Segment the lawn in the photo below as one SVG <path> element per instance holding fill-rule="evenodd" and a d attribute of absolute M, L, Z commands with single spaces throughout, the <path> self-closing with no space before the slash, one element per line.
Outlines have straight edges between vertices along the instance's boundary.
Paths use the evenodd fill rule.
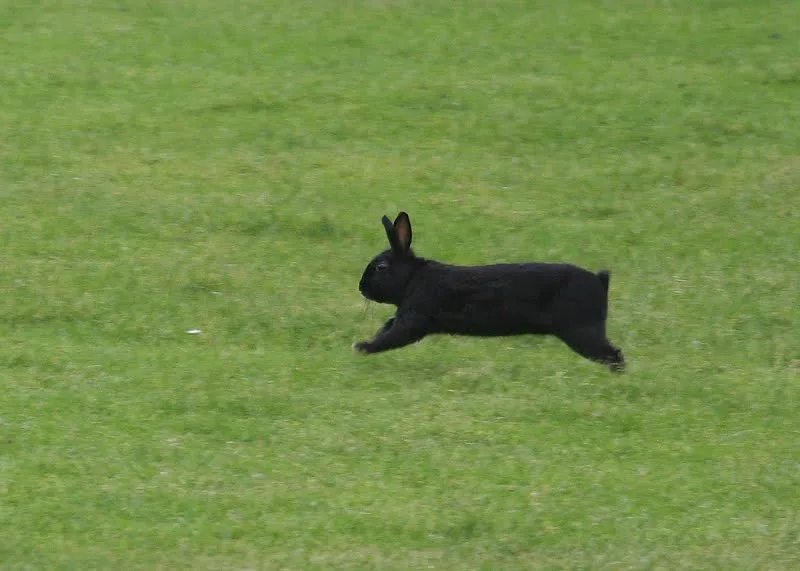
<path fill-rule="evenodd" d="M 800 3 L 787 0 L 563 1 L 400 0 L 187 2 L 49 1 L 0 4 L 0 494 L 0 568 L 5 569 L 798 569 L 800 561 Z M 387 243 L 379 217 L 409 211 L 418 255 L 460 264 L 534 260 L 573 262 L 593 269 L 612 268 L 609 337 L 624 350 L 630 370 L 619 376 L 582 359 L 553 338 L 430 338 L 401 350 L 366 357 L 351 351 L 391 314 L 390 306 L 366 305 L 356 289 L 362 268 Z"/>

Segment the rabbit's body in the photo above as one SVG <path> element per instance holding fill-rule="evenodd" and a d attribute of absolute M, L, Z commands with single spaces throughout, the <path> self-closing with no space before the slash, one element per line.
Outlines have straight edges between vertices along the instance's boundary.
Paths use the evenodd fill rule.
<path fill-rule="evenodd" d="M 416 257 L 411 250 L 411 227 L 407 215 L 401 213 L 393 225 L 384 216 L 384 224 L 392 247 L 372 260 L 365 270 L 358 288 L 367 299 L 398 306 L 397 313 L 381 329 L 372 341 L 355 344 L 356 349 L 368 354 L 406 345 L 434 333 L 476 336 L 506 336 L 528 334 L 551 334 L 558 337 L 583 356 L 605 364 L 614 370 L 621 370 L 625 364 L 622 353 L 608 342 L 605 336 L 609 274 L 606 270 L 597 273 L 569 264 L 541 263 L 499 264 L 483 266 L 455 266 Z"/>
<path fill-rule="evenodd" d="M 584 296 L 577 300 L 578 307 L 573 308 L 577 317 L 595 321 L 604 319 L 606 293 L 594 274 L 571 265 L 538 263 L 516 264 L 503 264 L 467 267 L 428 262 L 420 268 L 413 279 L 425 283 L 423 288 L 434 295 L 437 308 L 431 313 L 429 332 L 479 336 L 498 336 L 552 333 L 559 319 L 553 312 L 569 310 L 570 306 L 558 295 L 570 281 L 579 281 L 583 284 Z"/>

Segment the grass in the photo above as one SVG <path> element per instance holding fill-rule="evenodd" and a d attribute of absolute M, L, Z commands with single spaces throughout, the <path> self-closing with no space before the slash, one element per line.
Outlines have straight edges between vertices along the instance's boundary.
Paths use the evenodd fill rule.
<path fill-rule="evenodd" d="M 793 569 L 800 565 L 800 261 L 800 3 L 784 1 L 562 2 L 399 1 L 182 3 L 106 2 L 6 3 L 0 7 L 0 237 L 0 566 L 4 569 L 403 569 L 660 568 Z M 409 210 L 419 254 L 459 264 L 547 259 L 612 269 L 610 337 L 630 359 L 630 373 L 616 377 L 576 356 L 555 340 L 432 338 L 400 351 L 362 358 L 349 345 L 372 334 L 391 309 L 373 305 L 366 311 L 355 287 L 364 263 L 386 245 L 379 217 Z"/>

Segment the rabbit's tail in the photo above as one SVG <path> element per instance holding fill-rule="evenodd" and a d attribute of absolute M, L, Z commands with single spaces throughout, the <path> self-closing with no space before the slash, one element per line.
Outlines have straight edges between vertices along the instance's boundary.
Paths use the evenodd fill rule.
<path fill-rule="evenodd" d="M 606 291 L 607 292 L 609 291 L 610 277 L 610 271 L 606 269 L 603 269 L 596 274 L 601 283 Z"/>

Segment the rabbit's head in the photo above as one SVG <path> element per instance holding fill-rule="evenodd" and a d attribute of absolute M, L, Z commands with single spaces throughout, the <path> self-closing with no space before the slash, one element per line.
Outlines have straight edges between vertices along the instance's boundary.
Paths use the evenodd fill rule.
<path fill-rule="evenodd" d="M 404 212 L 400 212 L 393 223 L 384 215 L 382 220 L 391 248 L 381 253 L 371 260 L 363 272 L 359 285 L 359 290 L 365 298 L 377 302 L 398 305 L 403 301 L 408 283 L 411 277 L 417 261 L 411 249 L 412 231 L 409 216 Z"/>

